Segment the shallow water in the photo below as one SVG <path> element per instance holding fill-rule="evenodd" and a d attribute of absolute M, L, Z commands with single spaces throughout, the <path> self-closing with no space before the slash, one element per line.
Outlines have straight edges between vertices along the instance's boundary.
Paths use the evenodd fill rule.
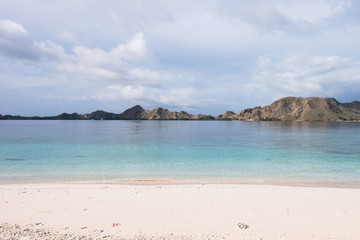
<path fill-rule="evenodd" d="M 10 120 L 0 122 L 0 182 L 17 182 L 87 180 L 167 179 L 176 180 L 192 179 L 223 180 L 232 179 L 256 181 L 278 180 L 310 182 L 360 183 L 360 123 L 291 122 L 250 122 L 228 121 L 82 121 Z"/>

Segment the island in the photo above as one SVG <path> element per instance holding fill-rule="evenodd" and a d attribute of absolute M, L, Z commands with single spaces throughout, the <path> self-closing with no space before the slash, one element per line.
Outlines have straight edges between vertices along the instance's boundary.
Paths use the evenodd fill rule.
<path fill-rule="evenodd" d="M 171 111 L 165 108 L 159 107 L 152 110 L 146 110 L 139 105 L 130 108 L 119 114 L 98 110 L 94 112 L 85 114 L 73 113 L 63 113 L 56 116 L 44 116 L 46 117 L 33 116 L 29 117 L 16 115 L 0 115 L 0 120 L 227 120 L 250 121 L 327 121 L 331 122 L 338 121 L 360 121 L 360 101 L 355 101 L 348 103 L 341 103 L 333 98 L 309 97 L 305 98 L 297 97 L 284 97 L 267 106 L 262 107 L 258 106 L 253 108 L 244 109 L 238 113 L 231 111 L 226 111 L 225 113 L 214 116 L 207 114 L 197 114 L 199 115 L 190 114 L 184 111 Z"/>

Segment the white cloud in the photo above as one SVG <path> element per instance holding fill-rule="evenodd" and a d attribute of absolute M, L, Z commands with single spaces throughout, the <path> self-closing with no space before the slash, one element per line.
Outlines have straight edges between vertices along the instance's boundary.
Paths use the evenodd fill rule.
<path fill-rule="evenodd" d="M 137 33 L 130 39 L 124 43 L 119 44 L 115 47 L 109 50 L 105 50 L 100 48 L 90 48 L 83 46 L 75 46 L 71 52 L 67 53 L 62 46 L 51 41 L 41 42 L 34 42 L 28 35 L 26 30 L 20 25 L 14 22 L 5 22 L 4 33 L 8 40 L 16 46 L 18 43 L 9 38 L 9 32 L 18 34 L 27 39 L 29 45 L 33 50 L 36 57 L 32 59 L 27 59 L 24 53 L 15 56 L 18 61 L 18 66 L 25 70 L 34 69 L 27 66 L 35 65 L 40 69 L 39 74 L 46 72 L 52 74 L 48 81 L 59 81 L 58 86 L 66 84 L 68 88 L 80 88 L 78 92 L 73 90 L 67 95 L 64 90 L 57 93 L 48 93 L 43 96 L 47 99 L 66 99 L 83 101 L 90 100 L 95 100 L 104 102 L 129 101 L 148 103 L 177 106 L 189 106 L 193 100 L 192 96 L 194 89 L 190 88 L 176 87 L 187 81 L 193 81 L 192 77 L 184 77 L 180 72 L 166 71 L 157 71 L 144 66 L 148 63 L 153 64 L 154 57 L 147 47 L 143 32 Z M 44 84 L 43 81 L 36 81 L 32 78 L 27 77 L 27 79 L 32 81 L 33 86 L 49 85 L 48 83 Z M 32 85 L 30 81 L 26 86 Z M 164 90 L 164 84 L 168 84 Z"/>
<path fill-rule="evenodd" d="M 148 81 L 148 84 L 155 84 L 166 81 L 167 78 L 170 79 L 174 78 L 171 74 L 167 73 L 162 73 L 142 68 L 134 68 L 129 71 L 129 78 L 134 80 L 138 80 L 145 79 Z M 146 84 L 146 82 L 143 83 Z"/>
<path fill-rule="evenodd" d="M 154 39 L 161 45 L 160 51 L 171 52 L 175 52 L 178 56 L 186 55 L 203 54 L 207 51 L 207 53 L 213 53 L 220 52 L 224 50 L 245 49 L 259 40 L 255 39 L 259 36 L 254 29 L 247 25 L 234 23 L 227 21 L 227 19 L 220 17 L 213 9 L 214 2 L 210 1 L 206 5 L 207 7 L 196 5 L 184 11 L 177 12 L 173 17 L 172 21 L 162 22 L 155 26 L 149 27 L 145 32 Z"/>
<path fill-rule="evenodd" d="M 302 0 L 275 0 L 274 3 L 279 11 L 289 16 L 296 21 L 301 20 L 307 21 L 313 23 L 318 23 L 324 20 L 332 17 L 336 15 L 344 12 L 351 4 L 351 0 L 316 0 L 312 1 Z"/>
<path fill-rule="evenodd" d="M 315 96 L 334 97 L 343 95 L 350 91 L 355 92 L 360 92 L 360 62 L 338 56 L 316 56 L 303 54 L 286 57 L 278 62 L 265 57 L 259 57 L 257 69 L 253 76 L 253 82 L 242 85 L 250 93 L 255 93 L 264 98 L 272 98 L 274 99 L 285 96 Z"/>
<path fill-rule="evenodd" d="M 160 81 L 172 76 L 168 74 L 153 71 L 143 67 L 136 66 L 137 63 L 146 62 L 153 60 L 153 56 L 147 48 L 143 33 L 138 33 L 124 44 L 120 44 L 108 51 L 98 48 L 90 48 L 82 46 L 75 46 L 70 53 L 66 53 L 63 47 L 51 41 L 39 42 L 33 41 L 28 34 L 24 27 L 14 21 L 4 20 L 0 22 L 0 51 L 6 56 L 10 56 L 20 61 L 27 60 L 38 62 L 40 61 L 39 66 L 48 71 L 52 71 L 57 74 L 66 75 L 70 78 L 76 77 L 83 79 L 113 80 L 120 83 L 127 82 L 132 82 L 132 84 L 156 84 Z M 24 61 L 24 65 L 29 64 Z"/>
<path fill-rule="evenodd" d="M 92 95 L 91 98 L 100 101 L 108 101 L 112 102 L 125 101 L 129 101 L 135 104 L 141 104 L 146 106 L 151 105 L 171 106 L 175 106 L 185 108 L 192 106 L 195 102 L 194 97 L 196 94 L 196 89 L 190 87 L 176 88 L 164 89 L 141 85 L 140 84 L 134 85 L 122 85 L 118 84 L 116 85 L 111 85 L 106 88 Z"/>
<path fill-rule="evenodd" d="M 1 5 L 0 15 L 9 20 L 0 20 L 0 79 L 1 89 L 13 89 L 13 94 L 7 93 L 14 102 L 20 101 L 17 96 L 28 96 L 31 91 L 33 96 L 40 97 L 49 92 L 54 96 L 86 102 L 91 107 L 109 105 L 120 108 L 131 103 L 176 106 L 196 106 L 202 112 L 227 110 L 230 105 L 235 110 L 237 106 L 246 107 L 267 104 L 275 98 L 286 95 L 326 95 L 350 100 L 359 98 L 358 75 L 360 24 L 358 15 L 360 4 L 349 0 L 240 0 L 200 0 L 194 1 L 188 0 L 122 1 L 110 0 L 105 2 L 81 0 L 75 1 L 47 1 L 30 0 L 22 2 L 9 0 Z M 290 55 L 299 52 L 312 53 L 313 55 Z M 259 102 L 259 94 L 268 100 Z M 348 91 L 354 91 L 349 98 Z M 83 8 L 90 4 L 92 8 Z"/>
<path fill-rule="evenodd" d="M 27 30 L 22 26 L 14 21 L 8 20 L 0 20 L 0 55 L 22 61 L 22 60 L 37 61 L 45 60 L 47 61 L 52 59 L 56 60 L 64 56 L 65 54 L 63 47 L 60 46 L 51 41 L 41 42 L 37 42 L 32 40 L 29 35 Z"/>
<path fill-rule="evenodd" d="M 92 98 L 101 101 L 107 101 L 116 102 L 120 100 L 141 100 L 144 96 L 145 88 L 141 85 L 110 85 L 105 89 L 93 95 Z"/>
<path fill-rule="evenodd" d="M 279 31 L 304 33 L 314 31 L 315 27 L 323 21 L 345 11 L 350 5 L 348 0 L 335 1 L 329 0 L 316 0 L 312 1 L 300 0 L 271 0 L 267 1 L 257 0 L 251 1 L 241 1 L 219 2 L 218 11 L 219 15 L 227 16 L 232 21 L 238 19 L 244 23 L 249 24 L 256 28 L 258 30 L 268 32 Z"/>
<path fill-rule="evenodd" d="M 168 106 L 170 105 L 174 105 L 186 108 L 190 107 L 191 105 L 195 103 L 194 98 L 197 92 L 194 88 L 190 87 L 185 87 L 181 88 L 175 88 L 163 91 L 161 93 L 158 97 L 160 103 L 164 104 Z"/>
<path fill-rule="evenodd" d="M 126 45 L 118 45 L 118 47 L 113 50 L 114 54 L 125 55 L 127 59 L 134 61 L 142 60 L 147 58 L 148 56 L 149 58 L 149 52 L 147 48 L 143 33 L 139 32 L 129 41 L 128 41 Z"/>
<path fill-rule="evenodd" d="M 5 32 L 11 35 L 16 35 L 27 36 L 28 34 L 24 27 L 17 23 L 13 21 L 9 20 L 0 20 L 0 28 L 2 32 Z"/>
<path fill-rule="evenodd" d="M 28 32 L 19 24 L 13 21 L 9 20 L 0 20 L 0 52 L 7 57 L 17 58 L 18 57 L 29 59 L 34 59 L 37 57 L 35 52 L 33 44 L 28 35 Z"/>
<path fill-rule="evenodd" d="M 60 33 L 59 36 L 61 40 L 66 42 L 73 43 L 78 43 L 78 38 L 77 40 L 76 34 L 73 33 L 69 31 L 64 31 Z"/>
<path fill-rule="evenodd" d="M 150 85 L 152 80 L 159 79 L 161 78 L 161 74 L 147 69 L 134 66 L 134 64 L 141 62 L 146 62 L 152 60 L 152 55 L 146 45 L 143 33 L 137 33 L 133 38 L 129 40 L 124 44 L 120 44 L 108 51 L 98 48 L 89 48 L 82 46 L 77 46 L 73 48 L 73 52 L 62 57 L 62 62 L 57 63 L 56 67 L 60 72 L 72 74 L 77 74 L 79 77 L 95 79 L 101 78 L 107 80 L 112 80 L 120 82 L 124 82 L 135 81 L 135 83 L 141 82 L 145 84 L 148 79 Z"/>

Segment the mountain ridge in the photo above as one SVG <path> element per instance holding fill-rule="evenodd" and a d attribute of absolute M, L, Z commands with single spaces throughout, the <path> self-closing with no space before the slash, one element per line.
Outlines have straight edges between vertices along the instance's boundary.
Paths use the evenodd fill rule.
<path fill-rule="evenodd" d="M 305 98 L 297 97 L 285 97 L 275 101 L 271 104 L 263 107 L 257 106 L 258 107 L 244 109 L 238 113 L 232 111 L 228 111 L 215 117 L 207 114 L 197 114 L 199 115 L 190 114 L 184 111 L 171 111 L 165 108 L 159 107 L 152 110 L 146 110 L 139 105 L 134 106 L 126 110 L 119 114 L 100 110 L 90 113 L 83 114 L 73 113 L 63 113 L 56 116 L 51 116 L 41 117 L 37 116 L 29 117 L 6 115 L 0 115 L 0 120 L 15 120 L 19 119 L 30 120 L 117 120 L 227 120 L 250 121 L 360 121 L 360 101 L 355 101 L 348 103 L 341 103 L 333 98 L 309 97 Z"/>
<path fill-rule="evenodd" d="M 239 113 L 226 116 L 232 120 L 253 121 L 360 121 L 360 103 L 356 101 L 349 103 L 339 103 L 336 99 L 332 98 L 308 97 L 309 98 L 291 97 L 286 97 L 278 100 L 267 106 L 244 109 Z M 216 117 L 221 119 L 221 116 Z"/>

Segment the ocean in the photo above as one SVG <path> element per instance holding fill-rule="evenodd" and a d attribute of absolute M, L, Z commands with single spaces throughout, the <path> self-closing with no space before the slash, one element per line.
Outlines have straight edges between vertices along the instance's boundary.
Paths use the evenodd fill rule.
<path fill-rule="evenodd" d="M 0 183 L 88 181 L 103 182 L 148 181 L 152 180 L 209 182 L 241 182 L 258 183 L 277 182 L 300 183 L 318 183 L 360 186 L 360 123 L 350 122 L 254 122 L 228 121 L 91 121 L 31 120 L 0 120 Z"/>

